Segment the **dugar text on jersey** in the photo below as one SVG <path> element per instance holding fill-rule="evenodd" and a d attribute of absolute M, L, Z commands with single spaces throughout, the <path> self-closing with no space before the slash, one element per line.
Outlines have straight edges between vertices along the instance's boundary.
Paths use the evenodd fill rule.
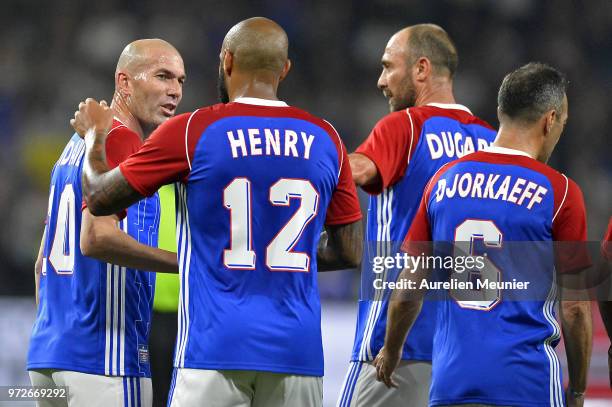
<path fill-rule="evenodd" d="M 490 145 L 497 134 L 487 123 L 474 116 L 467 108 L 461 105 L 432 103 L 428 105 L 415 107 L 389 114 L 379 121 L 367 139 L 355 152 L 369 157 L 376 165 L 382 182 L 363 187 L 370 194 L 362 271 L 362 281 L 358 317 L 352 360 L 373 360 L 383 345 L 386 325 L 388 298 L 385 291 L 374 291 L 374 278 L 392 282 L 397 279 L 399 270 L 387 270 L 380 274 L 374 273 L 372 267 L 375 257 L 393 256 L 404 238 L 418 207 L 424 188 L 431 177 L 443 164 Z M 426 302 L 405 344 L 402 359 L 431 360 L 432 342 L 436 311 L 436 303 Z"/>

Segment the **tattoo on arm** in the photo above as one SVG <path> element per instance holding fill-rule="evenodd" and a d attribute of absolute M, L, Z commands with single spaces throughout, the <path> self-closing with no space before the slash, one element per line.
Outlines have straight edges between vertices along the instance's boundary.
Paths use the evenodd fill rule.
<path fill-rule="evenodd" d="M 82 185 L 84 194 L 88 207 L 92 214 L 97 215 L 110 215 L 118 212 L 128 207 L 144 197 L 134 190 L 124 177 L 118 167 L 110 171 L 106 163 L 105 146 L 105 138 L 99 137 L 95 137 L 92 141 L 86 140 L 86 145 L 85 160 L 83 168 Z"/>

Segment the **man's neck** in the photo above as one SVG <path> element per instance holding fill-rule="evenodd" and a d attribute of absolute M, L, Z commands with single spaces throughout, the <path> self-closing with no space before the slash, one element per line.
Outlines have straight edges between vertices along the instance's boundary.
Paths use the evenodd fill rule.
<path fill-rule="evenodd" d="M 448 80 L 441 80 L 439 81 L 432 81 L 430 85 L 423 87 L 422 91 L 418 94 L 415 102 L 415 106 L 421 106 L 430 103 L 455 104 L 456 102 L 453 95 L 452 82 Z"/>
<path fill-rule="evenodd" d="M 528 154 L 533 158 L 538 159 L 542 148 L 541 141 L 539 141 L 537 135 L 533 134 L 530 130 L 516 127 L 510 127 L 501 125 L 496 138 L 492 145 L 494 146 L 517 150 L 522 151 Z"/>
<path fill-rule="evenodd" d="M 234 83 L 238 83 L 233 90 L 232 88 L 229 95 L 230 102 L 238 98 L 255 98 L 271 100 L 278 100 L 277 94 L 278 82 L 278 78 L 264 77 L 251 76 L 247 77 L 246 74 L 244 78 L 234 78 L 237 79 Z"/>
<path fill-rule="evenodd" d="M 127 107 L 127 106 L 123 98 L 116 93 L 111 104 L 111 108 L 115 117 L 123 124 L 128 128 L 138 134 L 141 140 L 145 140 L 145 136 L 149 136 L 144 131 L 140 123 Z"/>

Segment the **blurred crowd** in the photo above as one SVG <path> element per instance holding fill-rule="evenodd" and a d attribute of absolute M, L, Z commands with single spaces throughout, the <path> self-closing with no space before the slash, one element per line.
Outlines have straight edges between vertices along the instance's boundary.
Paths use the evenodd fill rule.
<path fill-rule="evenodd" d="M 589 220 L 589 240 L 600 240 L 612 211 L 612 151 L 607 131 L 612 125 L 612 7 L 609 0 L 443 0 L 275 1 L 207 0 L 171 2 L 158 0 L 106 0 L 102 2 L 5 0 L 0 18 L 0 223 L 4 229 L 0 237 L 0 295 L 28 295 L 33 293 L 33 265 L 44 226 L 50 170 L 71 134 L 69 121 L 79 101 L 88 96 L 110 100 L 113 90 L 113 76 L 117 57 L 126 44 L 137 38 L 160 37 L 174 44 L 183 56 L 188 76 L 179 113 L 216 102 L 219 48 L 227 30 L 239 20 L 260 14 L 278 21 L 289 34 L 292 71 L 281 87 L 280 96 L 286 101 L 329 119 L 341 133 L 350 152 L 355 149 L 387 110 L 387 103 L 376 87 L 382 52 L 389 37 L 402 27 L 429 21 L 444 26 L 457 45 L 460 61 L 455 81 L 455 98 L 496 127 L 496 93 L 504 74 L 531 60 L 546 62 L 565 72 L 570 81 L 568 126 L 549 164 L 574 178 L 584 191 Z M 328 296 L 354 297 L 356 284 L 345 283 L 358 277 L 354 273 L 326 278 L 321 287 Z"/>

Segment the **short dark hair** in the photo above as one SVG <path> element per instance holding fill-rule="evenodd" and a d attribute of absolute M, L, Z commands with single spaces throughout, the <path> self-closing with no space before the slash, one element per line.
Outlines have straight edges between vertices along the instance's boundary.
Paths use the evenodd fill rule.
<path fill-rule="evenodd" d="M 568 83 L 565 77 L 562 73 L 548 65 L 536 62 L 531 62 L 506 75 L 500 87 L 498 95 L 498 104 L 500 112 L 511 119 L 531 123 L 536 122 L 545 112 L 553 110 L 560 113 Z"/>
<path fill-rule="evenodd" d="M 449 76 L 453 77 L 458 64 L 458 57 L 456 47 L 445 30 L 438 26 L 433 24 L 418 24 L 410 27 L 410 32 L 408 36 L 408 47 L 411 58 L 410 65 L 414 64 L 418 58 L 425 57 L 429 59 L 436 73 L 440 74 L 441 69 L 446 70 Z"/>

